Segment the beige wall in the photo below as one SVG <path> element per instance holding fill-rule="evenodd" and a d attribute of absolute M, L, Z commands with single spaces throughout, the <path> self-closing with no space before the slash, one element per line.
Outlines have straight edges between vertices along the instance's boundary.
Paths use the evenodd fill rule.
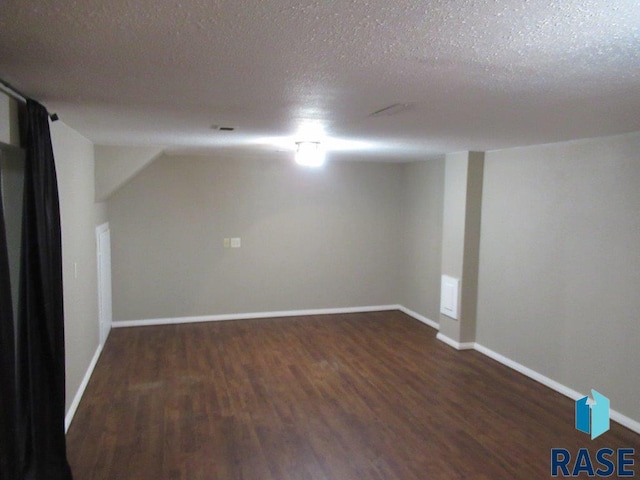
<path fill-rule="evenodd" d="M 479 343 L 577 391 L 586 392 L 593 388 L 610 397 L 612 408 L 636 420 L 640 419 L 640 377 L 637 373 L 640 357 L 640 133 L 582 141 L 487 152 L 485 162 L 480 258 L 477 339 Z"/>
<path fill-rule="evenodd" d="M 98 210 L 94 206 L 94 161 L 93 144 L 60 121 L 51 123 L 51 131 L 59 188 L 61 216 L 63 256 L 63 276 L 65 323 L 66 371 L 67 410 L 74 397 L 98 346 L 98 318 L 95 226 L 101 219 L 96 218 Z"/>
<path fill-rule="evenodd" d="M 114 194 L 107 202 L 111 229 L 114 320 L 125 320 L 305 309 L 363 306 L 397 303 L 401 286 L 400 260 L 403 248 L 402 216 L 403 178 L 401 165 L 361 162 L 331 162 L 320 169 L 304 169 L 287 160 L 218 160 L 210 158 L 162 156 Z M 224 249 L 224 237 L 241 237 L 242 248 Z"/>
<path fill-rule="evenodd" d="M 445 163 L 443 158 L 425 161 L 408 163 L 403 166 L 404 174 L 403 188 L 405 197 L 403 207 L 405 224 L 401 235 L 404 239 L 402 264 L 403 286 L 400 292 L 399 303 L 405 307 L 433 321 L 438 323 L 439 311 L 440 277 L 441 273 L 440 266 L 442 246 L 442 225 Z"/>

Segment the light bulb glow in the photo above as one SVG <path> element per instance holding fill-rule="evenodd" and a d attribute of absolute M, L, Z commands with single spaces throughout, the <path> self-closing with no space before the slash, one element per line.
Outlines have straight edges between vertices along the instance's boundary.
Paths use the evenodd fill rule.
<path fill-rule="evenodd" d="M 319 142 L 296 142 L 297 147 L 295 157 L 296 162 L 301 165 L 306 166 L 318 167 L 324 163 L 325 157 L 325 153 Z"/>

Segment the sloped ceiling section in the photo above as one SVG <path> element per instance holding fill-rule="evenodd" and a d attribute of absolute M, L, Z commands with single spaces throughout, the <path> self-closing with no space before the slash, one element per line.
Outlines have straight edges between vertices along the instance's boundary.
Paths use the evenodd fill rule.
<path fill-rule="evenodd" d="M 6 0 L 0 4 L 0 77 L 57 111 L 68 124 L 99 144 L 166 146 L 169 152 L 217 152 L 222 155 L 274 156 L 288 154 L 297 139 L 324 139 L 331 158 L 405 161 L 461 150 L 485 150 L 636 131 L 640 130 L 640 11 L 637 0 L 394 0 L 272 0 L 250 1 L 204 0 L 150 0 L 105 2 L 100 0 Z M 369 116 L 375 111 L 402 102 L 409 107 L 395 115 Z M 211 130 L 213 124 L 237 127 L 233 133 Z"/>
<path fill-rule="evenodd" d="M 163 149 L 155 147 L 101 146 L 96 145 L 94 150 L 95 152 L 95 198 L 96 202 L 101 202 L 106 200 L 114 193 L 128 182 L 144 168 L 161 155 Z"/>

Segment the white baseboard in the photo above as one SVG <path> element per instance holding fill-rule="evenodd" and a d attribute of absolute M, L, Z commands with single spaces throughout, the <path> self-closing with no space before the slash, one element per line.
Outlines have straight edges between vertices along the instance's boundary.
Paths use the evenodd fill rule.
<path fill-rule="evenodd" d="M 614 410 L 610 410 L 610 418 L 614 421 L 640 435 L 640 422 L 632 419 Z"/>
<path fill-rule="evenodd" d="M 574 400 L 584 397 L 585 395 L 570 388 L 504 356 L 475 342 L 475 350 L 532 379 Z M 625 427 L 640 435 L 640 422 L 632 419 L 614 410 L 610 410 L 610 418 Z"/>
<path fill-rule="evenodd" d="M 401 305 L 382 305 L 374 306 L 283 311 L 200 316 L 119 321 L 111 323 L 113 328 L 190 323 L 233 320 L 316 315 L 358 313 L 381 311 L 399 310 L 413 318 L 435 329 L 439 329 L 439 324 Z M 572 399 L 582 398 L 584 395 L 500 354 L 474 342 L 458 342 L 439 332 L 435 338 L 458 350 L 475 350 Z M 68 429 L 103 347 L 98 347 L 82 382 L 65 418 L 65 428 Z M 610 418 L 628 429 L 640 434 L 640 423 L 614 410 L 610 410 Z"/>
<path fill-rule="evenodd" d="M 89 381 L 102 351 L 102 345 L 98 345 L 98 346 L 89 365 L 81 383 L 67 412 L 65 418 L 65 433 L 67 432 L 70 426 Z"/>
<path fill-rule="evenodd" d="M 475 348 L 475 342 L 458 342 L 450 338 L 439 332 L 436 337 L 437 339 L 450 346 L 458 350 L 471 350 Z"/>
<path fill-rule="evenodd" d="M 508 358 L 477 343 L 475 345 L 475 350 L 530 378 L 566 396 L 575 400 L 584 396 L 578 392 L 555 381 L 531 369 Z"/>
<path fill-rule="evenodd" d="M 438 323 L 411 310 L 399 304 L 397 309 L 411 317 L 437 330 L 440 328 Z"/>
<path fill-rule="evenodd" d="M 380 311 L 400 310 L 402 308 L 398 305 L 381 305 L 377 306 L 369 306 L 338 308 L 317 309 L 284 311 L 262 312 L 200 316 L 165 318 L 119 321 L 112 322 L 112 328 L 177 324 L 206 322 L 251 319 L 284 317 L 318 315 L 356 313 L 362 313 Z"/>

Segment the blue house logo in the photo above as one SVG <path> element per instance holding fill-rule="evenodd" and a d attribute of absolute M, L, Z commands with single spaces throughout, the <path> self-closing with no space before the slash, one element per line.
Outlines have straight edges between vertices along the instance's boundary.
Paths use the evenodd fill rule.
<path fill-rule="evenodd" d="M 620 448 L 616 449 L 605 447 L 597 450 L 594 456 L 588 448 L 579 448 L 574 457 L 568 449 L 562 448 L 551 448 L 551 477 L 582 477 L 584 473 L 589 477 L 610 477 L 615 474 L 619 477 L 635 477 L 633 467 L 636 463 L 634 458 L 635 448 Z M 575 429 L 590 435 L 592 440 L 609 430 L 610 426 L 610 402 L 607 397 L 592 389 L 592 399 L 586 396 L 575 401 Z"/>
<path fill-rule="evenodd" d="M 591 392 L 593 397 L 591 401 L 588 396 L 576 400 L 575 407 L 575 429 L 591 435 L 592 440 L 609 430 L 610 426 L 610 400 L 592 388 Z"/>

